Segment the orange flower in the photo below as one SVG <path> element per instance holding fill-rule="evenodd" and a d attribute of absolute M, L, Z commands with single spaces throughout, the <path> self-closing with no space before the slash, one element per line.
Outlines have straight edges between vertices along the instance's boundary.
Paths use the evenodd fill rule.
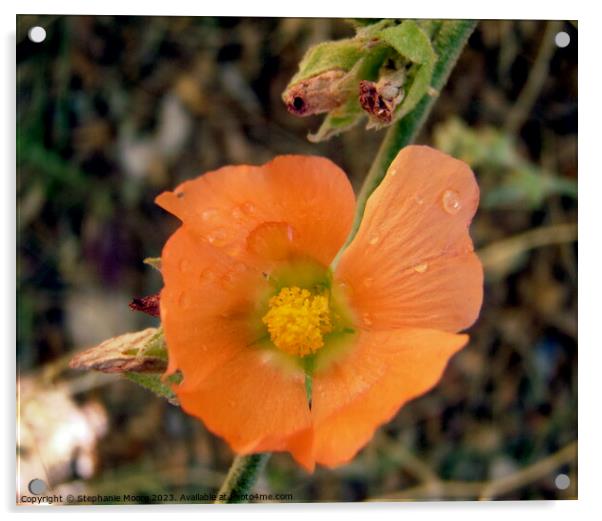
<path fill-rule="evenodd" d="M 330 265 L 350 232 L 355 208 L 354 194 L 345 173 L 326 158 L 283 155 L 262 166 L 228 166 L 183 183 L 173 192 L 162 193 L 155 202 L 182 220 L 182 226 L 170 237 L 162 252 L 163 289 L 159 303 L 169 356 L 168 374 L 180 369 L 184 380 L 174 388 L 185 411 L 201 419 L 211 431 L 225 439 L 238 454 L 271 451 L 287 451 L 310 472 L 317 463 L 332 467 L 348 462 L 371 438 L 378 427 L 391 419 L 404 403 L 428 391 L 438 382 L 450 357 L 465 345 L 469 336 L 456 333 L 475 322 L 482 302 L 483 273 L 467 230 L 478 204 L 479 192 L 472 172 L 466 164 L 423 145 L 404 148 L 392 163 L 383 182 L 370 197 L 357 235 L 332 269 Z"/>

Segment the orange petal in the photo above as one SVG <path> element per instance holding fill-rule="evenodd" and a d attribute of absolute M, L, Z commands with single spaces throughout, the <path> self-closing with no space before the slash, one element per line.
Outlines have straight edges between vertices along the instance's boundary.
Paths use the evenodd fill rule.
<path fill-rule="evenodd" d="M 352 222 L 355 204 L 353 190 L 344 172 L 328 159 L 314 156 L 291 156 L 278 156 L 264 166 L 228 166 L 183 183 L 173 192 L 164 192 L 156 198 L 157 204 L 175 215 L 194 231 L 207 238 L 213 245 L 225 249 L 230 255 L 238 255 L 245 246 L 245 241 L 249 233 L 264 222 L 289 223 L 298 235 L 297 239 L 305 253 L 325 265 L 329 264 L 346 239 Z"/>
<path fill-rule="evenodd" d="M 237 453 L 285 450 L 293 451 L 310 471 L 313 464 L 307 437 L 300 435 L 310 428 L 309 410 L 306 402 L 304 376 L 301 370 L 285 366 L 277 357 L 254 346 L 256 338 L 249 322 L 249 314 L 266 284 L 260 273 L 231 258 L 184 225 L 170 237 L 162 252 L 162 272 L 165 284 L 160 300 L 162 324 L 165 332 L 169 357 L 168 374 L 180 369 L 183 374 L 183 382 L 173 387 L 185 411 L 203 420 L 208 428 L 228 441 Z"/>
<path fill-rule="evenodd" d="M 160 297 L 161 319 L 165 334 L 169 357 L 168 374 L 180 368 L 184 376 L 183 388 L 194 388 L 209 374 L 254 341 L 248 322 L 248 313 L 264 283 L 259 273 L 234 260 L 184 226 L 172 235 L 165 246 L 162 255 L 162 273 L 165 284 Z"/>
<path fill-rule="evenodd" d="M 424 329 L 403 329 L 394 331 L 362 332 L 356 351 L 347 358 L 336 371 L 328 371 L 314 378 L 314 389 L 313 412 L 315 418 L 313 451 L 316 462 L 331 467 L 347 463 L 370 440 L 378 427 L 390 420 L 404 403 L 427 392 L 439 381 L 451 356 L 463 347 L 468 340 L 468 336 Z"/>
<path fill-rule="evenodd" d="M 310 415 L 305 396 L 304 376 L 301 371 L 286 370 L 271 361 L 268 353 L 257 348 L 248 348 L 240 351 L 217 371 L 207 377 L 203 384 L 193 390 L 182 392 L 175 388 L 183 409 L 190 414 L 200 418 L 211 431 L 225 439 L 235 452 L 243 454 L 266 451 L 288 450 L 288 439 L 310 427 Z"/>
<path fill-rule="evenodd" d="M 355 238 L 343 254 L 336 271 L 336 277 L 350 287 L 351 305 L 368 328 L 389 329 L 403 327 L 421 327 L 457 331 L 469 326 L 476 320 L 482 301 L 482 267 L 473 250 L 468 228 L 478 204 L 479 192 L 473 173 L 465 163 L 428 147 L 420 146 L 408 146 L 401 151 L 391 165 L 384 180 L 369 198 L 361 225 Z"/>

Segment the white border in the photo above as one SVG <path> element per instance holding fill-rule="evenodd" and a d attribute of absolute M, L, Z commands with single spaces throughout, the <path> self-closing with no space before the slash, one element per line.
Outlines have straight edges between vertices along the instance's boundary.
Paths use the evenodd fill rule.
<path fill-rule="evenodd" d="M 555 502 L 512 502 L 489 504 L 465 503 L 341 504 L 228 506 L 218 509 L 208 506 L 148 507 L 87 507 L 86 513 L 106 515 L 142 515 L 152 518 L 171 513 L 205 518 L 214 516 L 262 518 L 276 516 L 297 519 L 340 511 L 349 519 L 364 519 L 368 515 L 413 519 L 438 519 L 450 515 L 464 519 L 504 519 L 520 513 L 555 520 L 566 520 L 567 516 L 577 515 L 579 519 L 600 518 L 599 501 L 602 466 L 600 444 L 602 440 L 600 425 L 600 387 L 602 363 L 602 347 L 599 340 L 602 285 L 602 260 L 600 255 L 601 217 L 597 212 L 602 202 L 602 173 L 597 155 L 602 146 L 600 142 L 602 121 L 600 108 L 602 93 L 599 20 L 591 2 L 527 2 L 523 0 L 505 0 L 501 2 L 476 2 L 467 0 L 418 2 L 327 2 L 323 0 L 305 0 L 301 2 L 265 1 L 212 3 L 172 0 L 151 5 L 148 1 L 107 0 L 96 3 L 86 3 L 76 0 L 46 2 L 23 0 L 13 5 L 2 3 L 0 21 L 2 25 L 2 75 L 0 100 L 2 111 L 0 150 L 4 166 L 1 174 L 3 245 L 0 263 L 3 280 L 0 330 L 5 333 L 5 372 L 7 396 L 1 403 L 6 428 L 1 430 L 6 452 L 0 492 L 6 509 L 29 516 L 41 513 L 81 515 L 85 511 L 78 508 L 23 509 L 14 507 L 14 471 L 6 462 L 14 461 L 14 355 L 15 223 L 14 219 L 15 169 L 15 75 L 14 54 L 16 13 L 182 15 L 265 16 L 457 18 L 494 19 L 504 18 L 525 19 L 579 19 L 579 233 L 579 331 L 580 335 L 579 384 L 579 501 Z"/>

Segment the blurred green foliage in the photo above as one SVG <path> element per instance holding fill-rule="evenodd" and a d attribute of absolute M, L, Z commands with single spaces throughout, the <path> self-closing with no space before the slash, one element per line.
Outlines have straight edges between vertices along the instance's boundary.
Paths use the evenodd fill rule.
<path fill-rule="evenodd" d="M 500 207 L 517 208 L 525 205 L 533 210 L 541 208 L 549 196 L 556 195 L 577 199 L 577 181 L 551 172 L 523 157 L 519 152 L 513 136 L 493 127 L 487 127 L 475 129 L 470 128 L 459 119 L 454 118 L 441 124 L 434 130 L 434 143 L 437 148 L 465 161 L 484 176 L 488 175 L 495 176 L 492 189 L 487 192 L 481 203 L 483 208 L 493 208 Z"/>

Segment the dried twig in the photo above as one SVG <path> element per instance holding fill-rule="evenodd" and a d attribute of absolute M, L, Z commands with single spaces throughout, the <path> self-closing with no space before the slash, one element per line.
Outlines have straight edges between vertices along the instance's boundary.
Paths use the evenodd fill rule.
<path fill-rule="evenodd" d="M 548 21 L 546 28 L 537 56 L 526 83 L 521 92 L 516 102 L 509 112 L 505 126 L 507 131 L 511 134 L 515 134 L 522 126 L 530 113 L 533 106 L 548 76 L 549 64 L 555 49 L 554 36 L 562 27 L 563 22 L 557 21 Z"/>
<path fill-rule="evenodd" d="M 537 228 L 515 236 L 495 242 L 487 246 L 482 248 L 477 252 L 486 270 L 491 273 L 504 272 L 509 265 L 522 254 L 529 250 L 548 245 L 565 243 L 577 240 L 577 223 L 566 223 Z"/>
<path fill-rule="evenodd" d="M 428 480 L 414 487 L 378 498 L 371 499 L 371 501 L 401 500 L 456 499 L 471 499 L 490 500 L 507 494 L 513 490 L 517 490 L 548 475 L 562 465 L 575 461 L 577 454 L 577 442 L 574 441 L 555 453 L 508 476 L 487 482 L 451 481 Z"/>

